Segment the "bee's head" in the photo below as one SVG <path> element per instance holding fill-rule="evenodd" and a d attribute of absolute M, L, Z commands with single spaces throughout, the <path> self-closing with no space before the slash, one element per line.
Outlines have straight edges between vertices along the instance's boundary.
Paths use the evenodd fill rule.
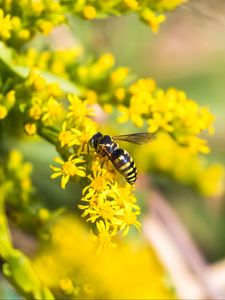
<path fill-rule="evenodd" d="M 97 132 L 97 133 L 93 135 L 91 139 L 90 138 L 89 143 L 90 147 L 97 149 L 96 148 L 99 141 L 103 136 L 103 134 L 99 132 Z"/>

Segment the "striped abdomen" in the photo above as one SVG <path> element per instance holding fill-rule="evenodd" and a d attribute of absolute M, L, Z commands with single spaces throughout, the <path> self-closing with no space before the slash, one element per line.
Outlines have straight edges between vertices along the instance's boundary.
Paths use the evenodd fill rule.
<path fill-rule="evenodd" d="M 137 178 L 137 170 L 134 162 L 132 158 L 129 153 L 125 150 L 120 148 L 116 148 L 118 149 L 113 150 L 110 156 L 109 157 L 115 167 L 125 178 L 129 184 L 134 184 Z"/>

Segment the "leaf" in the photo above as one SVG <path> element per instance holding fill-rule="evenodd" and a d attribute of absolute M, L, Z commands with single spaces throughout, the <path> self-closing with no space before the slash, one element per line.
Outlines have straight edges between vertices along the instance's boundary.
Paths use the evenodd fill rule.
<path fill-rule="evenodd" d="M 31 296 L 35 299 L 54 299 L 53 295 L 47 288 L 43 286 L 36 274 L 33 268 L 29 259 L 19 250 L 13 249 L 10 256 L 8 257 L 7 261 L 3 266 L 3 273 L 13 284 L 20 291 L 28 298 Z"/>

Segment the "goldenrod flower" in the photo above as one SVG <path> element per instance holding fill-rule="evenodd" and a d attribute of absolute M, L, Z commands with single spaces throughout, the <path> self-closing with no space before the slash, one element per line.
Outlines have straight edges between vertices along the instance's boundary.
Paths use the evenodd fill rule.
<path fill-rule="evenodd" d="M 164 114 L 154 113 L 153 112 L 153 116 L 151 120 L 150 118 L 147 122 L 149 126 L 149 129 L 148 129 L 150 133 L 154 133 L 160 129 L 164 129 L 165 131 L 172 132 L 174 129 L 172 125 L 170 125 L 170 123 L 173 119 L 173 117 L 172 113 L 168 112 Z"/>
<path fill-rule="evenodd" d="M 7 105 L 8 103 L 11 108 L 15 103 L 16 100 L 15 93 L 16 95 L 15 90 L 10 90 L 6 95 Z"/>
<path fill-rule="evenodd" d="M 24 125 L 24 129 L 26 133 L 30 136 L 31 136 L 37 133 L 37 127 L 35 123 L 27 123 Z"/>
<path fill-rule="evenodd" d="M 32 106 L 29 110 L 29 115 L 32 119 L 36 120 L 40 119 L 40 118 L 42 114 L 42 110 L 40 105 L 36 103 L 37 104 L 32 105 Z"/>
<path fill-rule="evenodd" d="M 7 116 L 8 112 L 5 106 L 1 105 L 0 106 L 0 119 L 3 119 Z"/>
<path fill-rule="evenodd" d="M 95 114 L 93 110 L 93 108 L 89 107 L 88 102 L 86 101 L 82 101 L 77 97 L 79 96 L 74 95 L 70 94 L 72 95 L 68 95 L 68 100 L 70 104 L 68 108 L 69 111 L 67 115 L 67 118 L 71 118 L 78 124 L 84 121 L 86 117 L 94 116 Z"/>
<path fill-rule="evenodd" d="M 77 166 L 76 164 L 79 164 L 84 162 L 84 160 L 80 158 L 75 158 L 76 155 L 72 154 L 66 162 L 61 159 L 57 157 L 53 160 L 56 162 L 62 165 L 62 167 L 61 168 L 52 166 L 53 165 L 50 166 L 51 168 L 55 173 L 51 175 L 51 177 L 52 179 L 62 176 L 61 181 L 61 185 L 62 189 L 65 189 L 66 185 L 71 177 L 79 176 L 81 177 L 85 177 L 86 175 L 85 171 L 85 167 L 81 166 Z"/>
<path fill-rule="evenodd" d="M 63 119 L 65 113 L 62 104 L 58 100 L 51 96 L 48 100 L 47 103 L 47 105 L 43 107 L 43 112 L 42 120 L 44 123 L 48 123 L 51 124 L 55 122 L 59 121 Z"/>
<path fill-rule="evenodd" d="M 110 226 L 109 224 L 104 222 L 101 219 L 100 221 L 96 223 L 96 224 L 98 231 L 98 235 L 96 235 L 91 232 L 91 237 L 93 241 L 97 242 L 99 246 L 98 248 L 98 252 L 100 252 L 105 249 L 108 248 L 116 248 L 117 245 L 116 244 L 112 242 L 112 239 L 115 235 L 117 231 L 116 230 L 112 231 L 110 231 Z"/>
<path fill-rule="evenodd" d="M 73 284 L 70 278 L 64 278 L 60 280 L 59 285 L 60 288 L 64 294 L 69 295 L 73 292 L 74 288 Z"/>
<path fill-rule="evenodd" d="M 166 18 L 165 15 L 161 14 L 157 15 L 154 11 L 149 8 L 144 8 L 143 12 L 142 12 L 141 16 L 145 22 L 146 21 L 148 23 L 154 33 L 158 32 L 159 26 L 162 22 L 164 22 Z"/>
<path fill-rule="evenodd" d="M 133 211 L 133 206 L 130 204 L 126 202 L 125 203 L 123 210 L 122 208 L 119 214 L 121 217 L 121 224 L 119 228 L 120 230 L 124 230 L 123 234 L 124 236 L 128 234 L 130 226 L 133 225 L 140 231 L 141 225 L 141 224 L 137 219 L 137 215 L 140 215 L 140 210 Z"/>
<path fill-rule="evenodd" d="M 136 0 L 123 0 L 123 3 L 129 8 L 135 10 L 139 7 L 138 1 Z"/>
<path fill-rule="evenodd" d="M 68 130 L 66 129 L 67 125 L 66 121 L 65 121 L 62 126 L 62 130 L 59 134 L 58 138 L 61 147 L 65 147 L 65 146 L 69 148 L 73 146 L 74 145 L 80 145 L 80 140 L 79 142 L 78 136 L 81 136 L 82 134 L 83 133 L 79 130 L 75 128 L 72 128 Z"/>
<path fill-rule="evenodd" d="M 11 16 L 9 14 L 5 16 L 4 17 L 4 12 L 1 8 L 0 10 L 0 37 L 2 37 L 4 39 L 9 39 L 11 35 L 11 33 L 10 33 L 13 28 L 11 20 Z"/>
<path fill-rule="evenodd" d="M 83 12 L 83 16 L 87 19 L 91 20 L 95 18 L 96 16 L 96 10 L 93 6 L 89 5 L 85 5 L 87 6 L 84 6 Z"/>
<path fill-rule="evenodd" d="M 120 67 L 118 68 L 114 71 L 112 73 L 110 77 L 110 82 L 111 80 L 112 85 L 117 85 L 122 84 L 123 81 L 128 77 L 129 69 L 130 68 Z"/>

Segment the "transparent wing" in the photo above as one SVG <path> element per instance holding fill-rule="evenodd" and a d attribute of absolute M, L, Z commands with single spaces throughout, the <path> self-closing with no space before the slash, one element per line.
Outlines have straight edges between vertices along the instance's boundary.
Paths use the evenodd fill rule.
<path fill-rule="evenodd" d="M 155 138 L 155 134 L 154 136 L 153 134 L 144 132 L 145 133 L 139 133 L 129 134 L 125 135 L 113 136 L 113 140 L 114 139 L 118 141 L 123 141 L 132 143 L 141 145 L 142 144 L 147 143 L 151 141 Z"/>

